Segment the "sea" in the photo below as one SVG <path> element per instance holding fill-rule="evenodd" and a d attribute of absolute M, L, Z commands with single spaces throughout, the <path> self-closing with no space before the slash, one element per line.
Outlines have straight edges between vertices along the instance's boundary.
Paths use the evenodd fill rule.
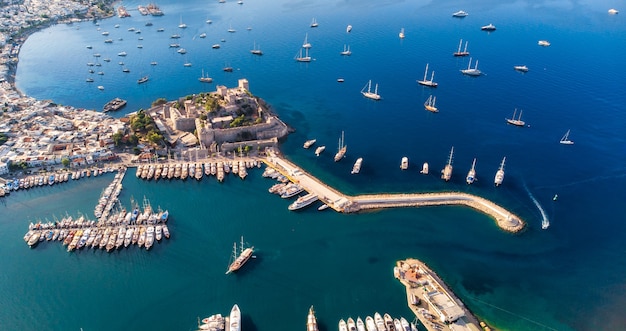
<path fill-rule="evenodd" d="M 309 306 L 314 305 L 321 331 L 336 330 L 339 319 L 385 313 L 413 320 L 402 285 L 392 277 L 395 261 L 411 257 L 424 261 L 439 274 L 470 310 L 496 330 L 626 330 L 626 267 L 624 239 L 626 231 L 626 60 L 626 21 L 622 15 L 608 15 L 610 7 L 626 11 L 625 1 L 506 1 L 274 0 L 270 1 L 164 0 L 158 2 L 164 17 L 140 16 L 137 1 L 123 1 L 133 17 L 54 25 L 31 35 L 21 48 L 15 81 L 18 89 L 26 95 L 60 104 L 100 111 L 105 102 L 119 96 L 129 103 L 113 117 L 148 108 L 156 98 L 174 99 L 215 90 L 218 85 L 233 87 L 245 77 L 253 94 L 262 98 L 295 131 L 279 143 L 284 156 L 345 194 L 463 191 L 488 198 L 519 215 L 528 225 L 517 235 L 500 230 L 492 218 L 469 208 L 456 206 L 392 209 L 353 214 L 317 210 L 318 205 L 295 212 L 288 211 L 289 201 L 266 192 L 274 182 L 261 176 L 262 169 L 251 170 L 245 181 L 230 175 L 221 185 L 214 178 L 182 181 L 141 181 L 130 171 L 124 180 L 120 201 L 126 208 L 147 198 L 153 207 L 169 211 L 171 236 L 148 251 L 134 247 L 109 253 L 90 250 L 67 253 L 61 244 L 44 242 L 31 250 L 22 240 L 29 223 L 82 215 L 91 217 L 100 192 L 114 179 L 112 174 L 14 193 L 0 200 L 0 328 L 7 330 L 195 330 L 198 319 L 217 313 L 227 315 L 234 303 L 241 307 L 243 331 L 304 330 Z M 234 244 L 242 238 L 255 248 L 255 256 L 238 273 L 224 275 Z M 301 146 L 305 140 L 314 138 L 328 149 L 318 157 Z M 427 64 L 439 86 L 433 89 L 418 85 Z M 346 158 L 335 164 L 332 159 L 343 131 L 347 148 Z M 439 177 L 453 147 L 453 177 L 448 183 Z M 294 61 L 305 39 L 311 44 L 309 64 Z M 360 92 L 371 81 L 383 100 L 364 99 Z M 478 181 L 468 186 L 464 179 L 475 157 Z M 493 178 L 506 156 L 504 184 L 495 188 Z M 470 57 L 454 58 L 460 39 L 467 41 Z M 423 103 L 431 95 L 436 97 L 439 113 L 424 111 Z M 479 77 L 463 76 L 470 59 L 484 74 Z M 510 126 L 504 120 L 522 112 L 526 127 Z M 355 159 L 364 158 L 360 174 L 349 174 Z M 573 145 L 558 144 L 568 129 Z M 409 170 L 399 170 L 402 156 L 409 157 Z M 470 15 L 459 20 L 450 14 L 463 9 Z M 431 166 L 428 176 L 418 173 L 425 161 Z M 181 56 L 170 44 L 177 43 L 188 52 Z M 515 72 L 514 65 L 527 65 L 528 73 Z M 204 74 L 214 78 L 210 84 L 197 81 Z M 137 78 L 148 75 L 150 81 L 137 85 Z M 538 40 L 549 40 L 551 47 L 539 47 Z M 491 22 L 497 31 L 480 31 Z M 353 54 L 340 56 L 345 44 Z M 550 225 L 541 229 L 544 213 Z M 258 46 L 263 56 L 249 53 Z M 314 18 L 320 26 L 309 27 Z M 403 27 L 406 38 L 397 36 Z"/>

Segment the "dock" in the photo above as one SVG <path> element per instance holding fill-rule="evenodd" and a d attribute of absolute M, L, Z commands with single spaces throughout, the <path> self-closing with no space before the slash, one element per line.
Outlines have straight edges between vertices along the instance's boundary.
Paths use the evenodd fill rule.
<path fill-rule="evenodd" d="M 418 259 L 409 259 L 398 261 L 394 271 L 394 276 L 405 286 L 408 306 L 428 331 L 440 331 L 444 330 L 461 331 L 477 331 L 482 329 L 486 331 L 490 330 L 484 322 L 480 322 L 466 307 L 463 303 L 448 287 L 439 276 Z"/>
<path fill-rule="evenodd" d="M 325 184 L 315 177 L 281 156 L 275 151 L 269 151 L 264 161 L 268 166 L 273 168 L 285 176 L 292 182 L 298 184 L 306 191 L 317 195 L 322 202 L 338 212 L 347 213 L 386 208 L 401 207 L 416 207 L 446 205 L 460 205 L 469 207 L 491 216 L 502 230 L 514 233 L 521 231 L 526 223 L 518 216 L 493 202 L 478 196 L 460 192 L 422 193 L 398 194 L 383 194 L 348 196 Z"/>

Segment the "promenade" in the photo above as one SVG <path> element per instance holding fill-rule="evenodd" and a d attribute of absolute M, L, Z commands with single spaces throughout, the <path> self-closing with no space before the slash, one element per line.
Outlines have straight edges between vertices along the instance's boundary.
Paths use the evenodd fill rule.
<path fill-rule="evenodd" d="M 521 231 L 526 224 L 521 218 L 493 202 L 478 196 L 459 192 L 425 193 L 395 194 L 383 194 L 348 196 L 325 184 L 315 177 L 281 156 L 275 152 L 269 152 L 267 158 L 263 160 L 267 165 L 275 169 L 308 192 L 318 195 L 319 200 L 338 212 L 349 213 L 365 210 L 399 207 L 415 207 L 445 205 L 460 205 L 470 207 L 491 216 L 499 227 L 504 230 L 513 233 Z"/>

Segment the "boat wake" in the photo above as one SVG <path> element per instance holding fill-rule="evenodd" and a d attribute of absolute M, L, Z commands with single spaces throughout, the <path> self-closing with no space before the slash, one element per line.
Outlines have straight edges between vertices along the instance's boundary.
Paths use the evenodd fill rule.
<path fill-rule="evenodd" d="M 545 211 L 538 201 L 533 195 L 528 188 L 524 182 L 524 187 L 529 195 L 529 196 L 539 210 L 542 216 L 542 229 L 547 229 L 550 225 L 550 224 L 549 220 Z"/>

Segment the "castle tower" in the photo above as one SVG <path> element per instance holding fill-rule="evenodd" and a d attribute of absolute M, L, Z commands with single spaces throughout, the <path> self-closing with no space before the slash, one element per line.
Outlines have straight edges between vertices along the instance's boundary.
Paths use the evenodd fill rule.
<path fill-rule="evenodd" d="M 243 78 L 238 80 L 238 87 L 241 89 L 245 89 L 243 90 L 249 91 L 249 84 L 247 80 L 248 79 Z"/>

